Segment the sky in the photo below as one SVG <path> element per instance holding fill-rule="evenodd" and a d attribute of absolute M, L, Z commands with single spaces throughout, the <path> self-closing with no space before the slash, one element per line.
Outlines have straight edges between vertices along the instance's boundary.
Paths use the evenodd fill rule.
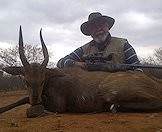
<path fill-rule="evenodd" d="M 58 60 L 91 40 L 91 37 L 83 35 L 80 30 L 80 25 L 88 19 L 88 15 L 93 12 L 99 12 L 105 15 L 113 17 L 115 19 L 115 23 L 110 32 L 112 36 L 123 38 L 126 38 L 129 42 L 135 49 L 139 57 L 146 57 L 153 54 L 154 49 L 162 47 L 162 0 L 78 0 L 13 0 L 0 0 L 0 48 L 6 48 L 11 47 L 17 45 L 18 41 L 18 34 L 20 24 L 23 30 L 24 43 L 33 44 L 40 44 L 39 35 L 39 31 L 41 27 L 43 29 L 42 33 L 43 33 L 44 40 L 48 49 L 52 54 L 50 61 L 57 62 Z"/>

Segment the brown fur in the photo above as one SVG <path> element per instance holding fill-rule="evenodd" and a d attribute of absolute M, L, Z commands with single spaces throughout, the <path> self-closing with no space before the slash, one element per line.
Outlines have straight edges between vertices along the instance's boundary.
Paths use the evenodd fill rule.
<path fill-rule="evenodd" d="M 111 73 L 98 71 L 92 72 L 85 71 L 81 69 L 75 68 L 62 69 L 61 72 L 64 72 L 64 76 L 52 77 L 47 81 L 47 85 L 44 87 L 48 89 L 47 100 L 48 100 L 45 104 L 47 109 L 51 111 L 63 112 L 68 111 L 82 112 L 103 111 L 108 110 L 107 107 L 109 108 L 112 104 L 118 104 L 122 108 L 127 108 L 127 103 L 134 109 L 138 110 L 142 110 L 161 109 L 162 107 L 162 83 L 157 82 L 157 81 L 150 78 L 143 73 L 139 72 L 123 72 Z M 141 103 L 138 107 L 130 104 Z M 152 104 L 151 106 L 147 103 L 151 102 Z"/>

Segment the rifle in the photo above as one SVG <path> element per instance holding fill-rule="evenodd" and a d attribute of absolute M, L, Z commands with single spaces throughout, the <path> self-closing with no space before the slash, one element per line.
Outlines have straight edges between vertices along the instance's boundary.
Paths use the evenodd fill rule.
<path fill-rule="evenodd" d="M 91 55 L 83 57 L 83 58 L 86 63 L 86 69 L 89 71 L 101 71 L 114 72 L 121 71 L 134 70 L 138 68 L 142 68 L 140 69 L 146 68 L 161 69 L 162 69 L 162 66 L 160 65 L 150 65 L 134 64 L 114 64 L 110 62 L 112 59 L 112 55 L 114 54 L 111 54 L 107 57 L 103 57 L 100 55 L 101 56 L 96 55 L 92 54 L 94 55 Z"/>
<path fill-rule="evenodd" d="M 162 66 L 158 65 L 149 65 L 133 64 L 120 64 L 104 63 L 96 63 L 92 64 L 88 63 L 90 64 L 86 64 L 86 69 L 89 71 L 101 71 L 114 72 L 121 71 L 134 70 L 138 68 L 142 68 L 140 69 L 147 68 L 151 68 L 155 69 L 154 68 L 158 69 L 162 69 Z"/>

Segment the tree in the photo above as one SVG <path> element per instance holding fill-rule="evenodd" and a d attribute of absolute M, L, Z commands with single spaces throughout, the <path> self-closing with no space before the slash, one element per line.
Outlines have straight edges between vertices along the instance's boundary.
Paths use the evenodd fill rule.
<path fill-rule="evenodd" d="M 156 56 L 149 56 L 146 58 L 140 58 L 140 60 L 141 64 L 148 65 L 158 65 L 158 63 L 155 57 Z"/>
<path fill-rule="evenodd" d="M 154 55 L 156 58 L 159 64 L 162 64 L 162 47 L 161 47 L 157 49 L 155 49 L 154 54 Z"/>
<path fill-rule="evenodd" d="M 0 49 L 0 59 L 1 65 L 6 66 L 20 66 L 21 64 L 21 62 L 19 58 L 18 46 L 16 46 L 11 48 L 5 49 Z M 41 63 L 44 59 L 42 51 L 42 48 L 40 47 L 37 46 L 39 45 L 24 45 L 25 54 L 27 59 L 29 63 L 38 62 L 36 63 Z M 50 66 L 51 64 L 53 62 L 50 62 Z M 50 52 L 49 55 L 51 54 Z"/>
<path fill-rule="evenodd" d="M 141 63 L 143 64 L 156 65 L 162 65 L 162 47 L 159 48 L 154 50 L 154 52 L 152 56 L 149 56 L 145 58 L 140 58 Z"/>
<path fill-rule="evenodd" d="M 18 58 L 18 52 L 17 47 L 12 47 L 14 48 L 4 49 L 0 49 L 0 57 L 1 65 L 9 65 L 10 66 L 17 65 L 16 62 L 17 64 Z"/>
<path fill-rule="evenodd" d="M 149 56 L 146 58 L 142 58 L 141 61 L 142 64 L 151 65 L 162 65 L 162 47 L 158 49 L 153 50 L 155 51 L 154 52 L 153 56 Z M 152 76 L 162 79 L 162 69 L 152 68 L 144 68 L 144 73 L 148 75 L 148 76 Z"/>

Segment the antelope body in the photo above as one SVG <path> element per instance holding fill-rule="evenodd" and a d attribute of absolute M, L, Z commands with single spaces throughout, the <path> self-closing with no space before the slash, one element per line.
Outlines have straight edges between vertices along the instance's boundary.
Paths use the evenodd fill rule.
<path fill-rule="evenodd" d="M 24 54 L 22 32 L 20 26 L 19 39 L 19 52 L 23 67 L 7 67 L 3 69 L 5 71 L 11 74 L 16 75 L 23 75 L 26 81 L 26 84 L 29 89 L 29 97 L 26 97 L 20 100 L 15 103 L 5 107 L 0 108 L 0 113 L 4 112 L 19 105 L 30 103 L 31 107 L 27 111 L 27 117 L 35 117 L 41 115 L 45 109 L 49 111 L 62 113 L 63 112 L 96 112 L 111 111 L 115 105 L 118 111 L 130 110 L 140 111 L 155 110 L 162 110 L 162 84 L 160 80 L 152 79 L 147 76 L 143 73 L 139 72 L 120 72 L 112 73 L 97 71 L 91 72 L 75 67 L 63 69 L 53 68 L 55 69 L 50 69 L 46 68 L 49 59 L 48 52 L 42 37 L 41 30 L 40 33 L 40 37 L 44 56 L 44 60 L 42 64 L 32 63 L 34 64 L 29 64 Z"/>

